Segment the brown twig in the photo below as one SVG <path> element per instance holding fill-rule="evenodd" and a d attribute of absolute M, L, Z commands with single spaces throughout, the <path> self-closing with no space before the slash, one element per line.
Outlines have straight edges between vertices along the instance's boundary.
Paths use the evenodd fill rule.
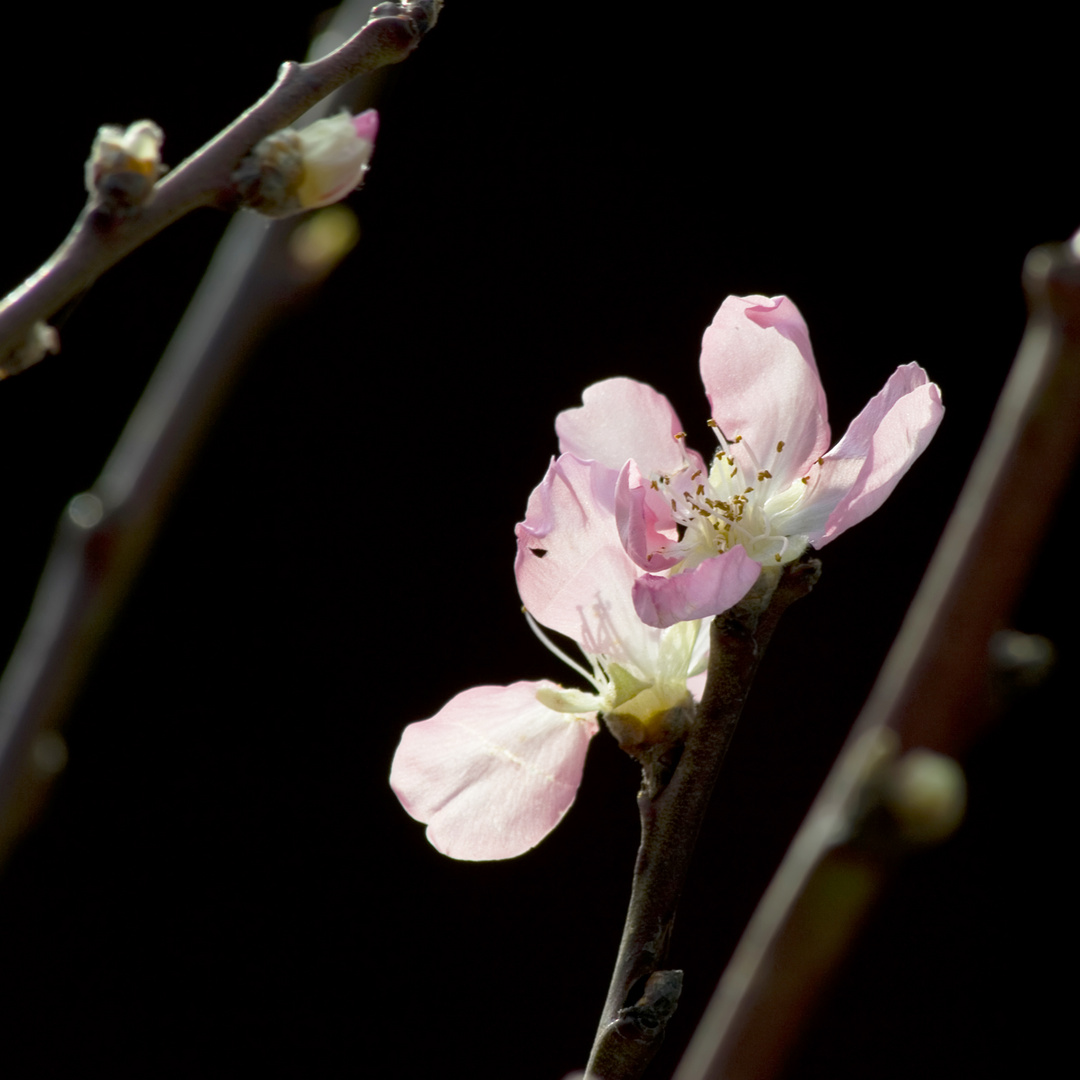
<path fill-rule="evenodd" d="M 291 124 L 307 110 L 353 78 L 405 59 L 436 19 L 443 0 L 409 0 L 405 4 L 383 3 L 373 9 L 371 21 L 326 57 L 306 63 L 285 62 L 270 90 L 253 106 L 156 184 L 148 202 L 123 215 L 114 214 L 95 196 L 87 203 L 65 241 L 44 265 L 0 303 L 0 378 L 19 372 L 26 364 L 16 353 L 36 324 L 44 323 L 134 249 L 189 212 L 204 205 L 236 209 L 236 194 L 233 174 L 242 158 L 264 137 Z"/>
<path fill-rule="evenodd" d="M 1024 281 L 1031 309 L 1027 330 L 982 445 L 940 543 L 872 693 L 841 754 L 751 920 L 676 1073 L 675 1080 L 764 1080 L 777 1075 L 822 991 L 846 953 L 904 846 L 896 844 L 897 830 L 868 827 L 867 807 L 882 752 L 926 747 L 959 758 L 992 715 L 990 646 L 993 636 L 1006 626 L 1080 446 L 1080 260 L 1075 239 L 1070 246 L 1036 248 L 1027 258 Z"/>
<path fill-rule="evenodd" d="M 645 749 L 624 747 L 643 762 L 644 782 L 638 800 L 643 834 L 635 866 L 631 898 L 617 961 L 586 1075 L 589 1080 L 633 1080 L 640 1076 L 660 1045 L 667 1020 L 674 1011 L 681 987 L 682 971 L 664 971 L 674 917 L 710 798 L 760 661 L 782 613 L 816 584 L 821 568 L 817 559 L 807 558 L 787 568 L 779 580 L 762 577 L 761 583 L 742 603 L 713 619 L 708 678 L 696 719 L 682 740 Z"/>

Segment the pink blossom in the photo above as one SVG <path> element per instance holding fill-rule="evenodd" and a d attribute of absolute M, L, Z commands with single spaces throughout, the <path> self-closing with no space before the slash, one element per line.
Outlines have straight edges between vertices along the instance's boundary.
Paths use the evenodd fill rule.
<path fill-rule="evenodd" d="M 700 367 L 719 445 L 708 464 L 688 446 L 677 416 L 665 397 L 630 379 L 609 379 L 586 389 L 582 407 L 561 414 L 556 423 L 564 448 L 618 470 L 615 513 L 624 550 L 644 573 L 631 585 L 635 610 L 645 623 L 658 628 L 718 614 L 740 601 L 762 572 L 773 573 L 801 556 L 810 545 L 819 549 L 878 508 L 930 441 L 943 415 L 939 389 L 916 363 L 899 367 L 831 450 L 825 398 L 804 319 L 787 297 L 728 297 L 704 336 Z"/>
<path fill-rule="evenodd" d="M 565 689 L 547 680 L 472 688 L 456 696 L 433 717 L 407 727 L 392 764 L 391 785 L 408 813 L 426 824 L 428 840 L 440 851 L 458 859 L 483 860 L 513 857 L 533 847 L 549 833 L 572 805 L 581 778 L 587 745 L 598 729 L 597 714 L 618 714 L 623 723 L 640 726 L 642 739 L 671 710 L 689 707 L 703 687 L 708 645 L 708 623 L 684 622 L 666 631 L 643 625 L 633 607 L 632 586 L 643 573 L 624 552 L 613 511 L 618 470 L 565 453 L 554 462 L 530 498 L 525 521 L 518 525 L 517 581 L 523 602 L 535 619 L 578 642 L 588 668 L 559 652 L 536 627 L 543 641 L 589 684 L 589 690 Z"/>

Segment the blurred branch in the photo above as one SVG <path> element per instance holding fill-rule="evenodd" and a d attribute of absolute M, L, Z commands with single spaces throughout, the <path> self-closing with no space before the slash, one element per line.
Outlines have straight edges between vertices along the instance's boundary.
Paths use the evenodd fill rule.
<path fill-rule="evenodd" d="M 1024 280 L 1030 311 L 1026 333 L 983 442 L 940 543 L 870 697 L 838 759 L 743 935 L 676 1073 L 675 1080 L 759 1080 L 777 1076 L 816 1004 L 902 854 L 937 836 L 923 835 L 889 793 L 902 769 L 930 750 L 959 759 L 994 715 L 991 645 L 1006 625 L 1031 567 L 1080 445 L 1080 247 L 1075 237 L 1071 245 L 1034 248 L 1026 262 Z M 882 760 L 907 755 L 883 767 Z"/>
<path fill-rule="evenodd" d="M 697 840 L 713 790 L 756 672 L 781 615 L 796 600 L 808 594 L 820 576 L 821 564 L 817 559 L 806 558 L 786 568 L 778 579 L 762 574 L 758 585 L 740 604 L 716 617 L 712 623 L 708 678 L 696 719 L 685 734 L 676 731 L 667 743 L 635 746 L 620 740 L 625 750 L 643 763 L 643 786 L 637 798 L 643 834 L 634 870 L 631 899 L 615 969 L 586 1073 L 587 1080 L 634 1080 L 641 1076 L 662 1041 L 666 1023 L 675 1010 L 681 989 L 682 971 L 661 971 L 667 956 L 673 923 Z M 618 718 L 607 717 L 608 726 L 618 734 Z"/>
<path fill-rule="evenodd" d="M 151 198 L 121 214 L 93 193 L 64 243 L 38 271 L 0 303 L 0 378 L 16 373 L 56 348 L 27 348 L 27 341 L 44 334 L 47 321 L 127 254 L 190 211 L 207 205 L 236 210 L 239 200 L 233 175 L 243 157 L 264 137 L 293 123 L 308 109 L 353 78 L 407 58 L 436 19 L 443 0 L 406 0 L 405 4 L 381 3 L 372 9 L 370 21 L 341 46 L 324 57 L 305 63 L 285 62 L 273 87 L 250 109 L 155 185 Z"/>
<path fill-rule="evenodd" d="M 311 226 L 319 219 L 308 216 L 273 222 L 251 213 L 232 220 L 189 307 L 96 483 L 89 491 L 74 497 L 61 517 L 56 538 L 24 628 L 0 682 L 0 861 L 36 812 L 67 755 L 62 737 L 56 732 L 144 560 L 176 490 L 244 358 L 273 323 L 308 299 L 349 248 L 313 238 Z M 351 35 L 369 7 L 356 1 L 342 5 L 329 29 L 313 44 L 313 51 L 338 32 Z M 348 215 L 341 207 L 330 207 L 322 215 Z"/>

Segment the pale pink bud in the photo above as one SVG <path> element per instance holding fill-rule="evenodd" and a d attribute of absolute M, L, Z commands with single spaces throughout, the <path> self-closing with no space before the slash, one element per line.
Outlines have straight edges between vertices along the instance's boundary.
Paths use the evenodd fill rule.
<path fill-rule="evenodd" d="M 297 190 L 297 197 L 302 207 L 307 209 L 325 206 L 343 198 L 359 186 L 369 166 L 378 127 L 378 112 L 370 108 L 354 118 L 345 113 L 320 120 L 298 133 L 302 151 L 303 176 Z"/>
<path fill-rule="evenodd" d="M 244 204 L 273 217 L 286 217 L 304 210 L 322 207 L 341 200 L 360 185 L 369 165 L 379 121 L 376 110 L 370 109 L 352 118 L 347 112 L 319 120 L 300 131 L 289 128 L 276 132 L 260 142 L 242 163 L 234 177 Z"/>

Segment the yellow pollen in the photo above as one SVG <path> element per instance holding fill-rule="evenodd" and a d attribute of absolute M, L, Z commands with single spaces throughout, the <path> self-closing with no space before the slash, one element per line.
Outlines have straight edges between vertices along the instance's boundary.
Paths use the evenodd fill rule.
<path fill-rule="evenodd" d="M 737 474 L 738 468 L 734 467 L 731 472 L 729 478 L 733 478 Z M 729 459 L 729 464 L 731 463 L 731 459 Z"/>
<path fill-rule="evenodd" d="M 781 555 L 778 553 L 774 555 L 774 557 L 775 561 L 779 563 L 779 562 L 783 561 L 781 559 Z"/>
<path fill-rule="evenodd" d="M 780 453 L 783 449 L 785 444 L 783 440 L 782 440 L 777 443 L 776 452 Z"/>
<path fill-rule="evenodd" d="M 809 483 L 810 476 L 805 476 L 801 478 L 801 482 L 805 484 Z"/>
<path fill-rule="evenodd" d="M 686 432 L 677 432 L 673 437 L 676 441 L 686 438 Z"/>
<path fill-rule="evenodd" d="M 772 477 L 772 474 L 767 470 L 763 470 L 758 473 L 758 481 L 761 482 Z"/>
<path fill-rule="evenodd" d="M 712 428 L 717 428 L 718 426 L 717 422 L 713 419 L 709 419 L 707 422 L 707 426 L 714 427 Z"/>
<path fill-rule="evenodd" d="M 734 443 L 738 443 L 742 441 L 742 435 L 738 435 L 732 440 Z"/>
<path fill-rule="evenodd" d="M 816 462 L 819 466 L 823 466 L 823 458 L 819 457 Z"/>

